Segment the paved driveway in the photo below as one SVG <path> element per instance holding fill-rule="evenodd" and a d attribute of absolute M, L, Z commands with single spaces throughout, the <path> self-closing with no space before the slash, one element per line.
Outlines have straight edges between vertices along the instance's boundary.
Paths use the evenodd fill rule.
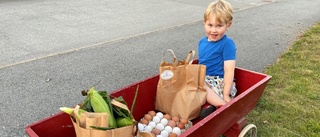
<path fill-rule="evenodd" d="M 59 112 L 59 106 L 73 106 L 84 99 L 80 94 L 81 90 L 86 89 L 101 80 L 98 89 L 112 91 L 132 83 L 146 78 L 157 73 L 163 51 L 170 48 L 176 52 L 177 56 L 182 58 L 190 49 L 197 49 L 197 41 L 204 36 L 202 21 L 203 12 L 210 1 L 194 1 L 188 0 L 168 1 L 160 1 L 140 0 L 136 1 L 116 0 L 93 1 L 89 0 L 63 0 L 43 1 L 37 0 L 27 1 L 19 0 L 11 1 L 7 0 L 0 3 L 0 81 L 1 120 L 0 135 L 6 137 L 26 135 L 24 130 L 27 125 Z M 272 2 L 255 0 L 229 0 L 236 10 L 234 23 L 228 35 L 234 39 L 238 48 L 237 66 L 260 72 L 269 64 L 273 63 L 276 59 L 304 30 L 320 21 L 320 1 L 316 0 L 281 0 Z"/>

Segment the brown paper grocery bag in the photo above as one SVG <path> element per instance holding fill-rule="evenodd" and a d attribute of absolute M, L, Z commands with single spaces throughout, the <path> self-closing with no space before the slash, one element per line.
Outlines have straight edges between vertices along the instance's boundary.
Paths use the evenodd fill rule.
<path fill-rule="evenodd" d="M 168 49 L 172 54 L 174 58 L 172 63 L 166 62 L 163 60 L 165 53 L 163 54 L 162 61 L 159 67 L 160 74 L 157 88 L 156 99 L 156 109 L 162 112 L 167 113 L 173 116 L 178 116 L 181 118 L 186 118 L 190 120 L 199 117 L 201 108 L 201 106 L 205 104 L 206 100 L 206 91 L 204 88 L 204 83 L 206 72 L 206 66 L 199 64 L 192 64 L 195 52 L 191 50 L 187 55 L 186 60 L 177 61 L 175 54 L 172 50 Z M 189 60 L 192 56 L 191 61 Z"/>
<path fill-rule="evenodd" d="M 74 111 L 75 111 L 72 115 L 71 120 L 73 124 L 76 134 L 77 137 L 132 137 L 133 135 L 134 129 L 134 125 L 118 128 L 110 130 L 99 130 L 90 128 L 90 126 L 107 127 L 108 125 L 108 123 L 104 123 L 108 121 L 108 117 L 105 117 L 106 115 L 109 116 L 108 113 L 98 113 L 92 114 L 88 112 L 83 112 L 80 117 L 80 120 L 76 114 L 78 114 L 79 107 L 77 104 Z"/>
<path fill-rule="evenodd" d="M 155 135 L 149 132 L 144 131 L 142 132 L 138 132 L 136 136 L 137 137 L 155 137 Z"/>
<path fill-rule="evenodd" d="M 104 130 L 106 131 L 94 129 L 88 129 L 80 127 L 79 124 L 76 123 L 72 120 L 73 125 L 75 129 L 76 135 L 78 137 L 132 137 L 133 131 L 133 126 L 128 126 L 114 129 L 110 130 Z"/>
<path fill-rule="evenodd" d="M 87 129 L 93 129 L 89 126 L 104 127 L 108 127 L 108 120 L 109 114 L 107 113 L 97 113 L 83 112 L 81 115 L 79 123 L 80 125 L 78 126 L 83 127 Z"/>

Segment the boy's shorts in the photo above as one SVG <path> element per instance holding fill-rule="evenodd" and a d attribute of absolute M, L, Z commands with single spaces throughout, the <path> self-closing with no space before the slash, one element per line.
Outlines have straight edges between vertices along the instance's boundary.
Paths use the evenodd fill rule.
<path fill-rule="evenodd" d="M 213 91 L 215 91 L 223 100 L 223 91 L 224 83 L 223 78 L 219 78 L 219 76 L 206 76 L 205 79 L 206 82 Z M 230 97 L 232 100 L 235 96 L 237 92 L 237 90 L 235 86 L 236 86 L 235 82 L 234 81 L 230 92 Z"/>

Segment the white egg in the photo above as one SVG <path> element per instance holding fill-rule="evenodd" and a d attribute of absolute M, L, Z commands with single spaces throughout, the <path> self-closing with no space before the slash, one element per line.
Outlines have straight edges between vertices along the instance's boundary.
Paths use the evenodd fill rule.
<path fill-rule="evenodd" d="M 161 112 L 159 112 L 155 115 L 158 116 L 161 120 L 163 117 L 163 113 Z"/>
<path fill-rule="evenodd" d="M 164 137 L 168 137 L 169 135 L 169 134 L 166 130 L 162 130 L 164 131 L 161 131 L 160 135 L 162 135 Z"/>
<path fill-rule="evenodd" d="M 172 127 L 170 126 L 166 126 L 164 130 L 165 130 L 169 133 L 173 132 L 172 131 Z"/>
<path fill-rule="evenodd" d="M 154 116 L 152 120 L 154 123 L 158 124 L 160 122 L 160 118 L 158 116 Z"/>
<path fill-rule="evenodd" d="M 161 132 L 164 128 L 164 125 L 163 125 L 160 123 L 159 122 L 156 126 L 156 128 L 160 130 Z"/>
<path fill-rule="evenodd" d="M 178 135 L 178 137 L 181 133 L 181 129 L 177 127 L 174 127 L 172 131 L 172 133 L 174 133 Z"/>
<path fill-rule="evenodd" d="M 148 126 L 147 125 L 144 129 L 144 131 L 149 132 L 153 131 L 152 130 L 152 127 Z"/>
<path fill-rule="evenodd" d="M 155 122 L 151 121 L 150 121 L 148 125 L 149 126 L 153 128 L 155 128 L 156 124 Z"/>
<path fill-rule="evenodd" d="M 165 126 L 168 124 L 168 120 L 166 118 L 162 118 L 160 122 L 162 124 Z"/>
<path fill-rule="evenodd" d="M 164 137 L 162 135 L 158 135 L 155 137 Z"/>
<path fill-rule="evenodd" d="M 139 131 L 144 131 L 144 126 L 145 128 L 144 124 L 138 123 L 138 127 Z"/>

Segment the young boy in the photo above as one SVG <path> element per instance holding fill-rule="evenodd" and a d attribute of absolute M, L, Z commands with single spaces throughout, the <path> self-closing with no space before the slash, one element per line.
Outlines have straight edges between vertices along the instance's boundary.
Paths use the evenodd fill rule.
<path fill-rule="evenodd" d="M 236 94 L 236 90 L 234 80 L 234 75 L 236 55 L 236 47 L 234 42 L 225 34 L 227 30 L 231 27 L 233 16 L 233 10 L 230 4 L 224 0 L 217 0 L 209 4 L 204 14 L 204 25 L 206 37 L 202 38 L 199 42 L 198 48 L 199 58 L 199 64 L 202 64 L 206 66 L 206 80 L 205 88 L 207 91 L 207 101 L 210 105 L 209 107 L 202 109 L 200 114 L 200 118 L 203 118 L 215 111 L 216 107 L 220 107 L 230 101 Z"/>

